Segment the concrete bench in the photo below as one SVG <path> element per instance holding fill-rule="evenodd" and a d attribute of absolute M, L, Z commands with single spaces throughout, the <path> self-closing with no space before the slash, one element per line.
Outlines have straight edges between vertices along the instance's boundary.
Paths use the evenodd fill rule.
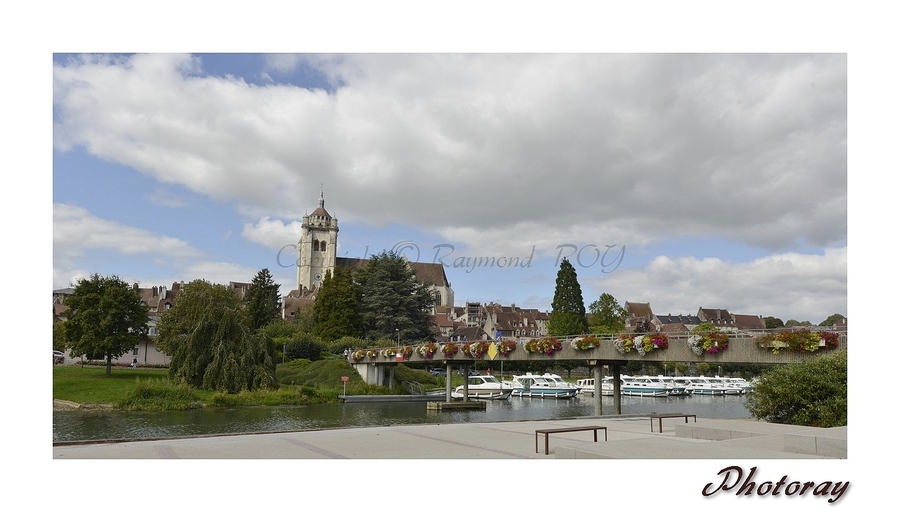
<path fill-rule="evenodd" d="M 559 428 L 547 429 L 541 429 L 535 430 L 535 443 L 536 453 L 539 453 L 538 444 L 538 439 L 540 434 L 544 434 L 545 448 L 545 455 L 549 455 L 549 435 L 555 433 L 560 433 L 584 431 L 593 431 L 594 435 L 594 442 L 598 441 L 597 431 L 602 429 L 604 432 L 604 436 L 605 440 L 608 440 L 607 428 L 603 426 L 580 426 L 578 427 Z"/>
<path fill-rule="evenodd" d="M 656 414 L 650 414 L 651 432 L 653 432 L 653 421 L 658 419 L 659 425 L 659 432 L 662 433 L 662 420 L 665 418 L 679 418 L 683 417 L 686 423 L 688 422 L 688 418 L 693 417 L 696 424 L 697 417 L 695 414 L 673 413 L 660 413 Z"/>

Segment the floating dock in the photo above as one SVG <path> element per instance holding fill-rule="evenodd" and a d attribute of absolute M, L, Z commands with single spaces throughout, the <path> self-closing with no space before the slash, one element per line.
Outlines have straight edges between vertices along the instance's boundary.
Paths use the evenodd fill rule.
<path fill-rule="evenodd" d="M 441 402 L 429 401 L 427 404 L 427 410 L 445 411 L 446 410 L 486 410 L 486 401 L 471 400 L 473 401 L 463 401 Z"/>
<path fill-rule="evenodd" d="M 340 395 L 339 399 L 346 403 L 363 403 L 386 402 L 414 402 L 431 401 L 445 399 L 446 395 L 444 392 L 439 394 L 411 395 Z"/>

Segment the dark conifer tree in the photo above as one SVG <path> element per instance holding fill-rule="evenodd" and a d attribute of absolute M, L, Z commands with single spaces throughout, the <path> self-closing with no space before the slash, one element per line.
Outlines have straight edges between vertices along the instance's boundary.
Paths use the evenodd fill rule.
<path fill-rule="evenodd" d="M 586 333 L 588 329 L 582 292 L 574 267 L 564 258 L 561 262 L 557 277 L 554 298 L 551 305 L 552 309 L 548 323 L 548 333 L 553 336 L 565 336 Z"/>

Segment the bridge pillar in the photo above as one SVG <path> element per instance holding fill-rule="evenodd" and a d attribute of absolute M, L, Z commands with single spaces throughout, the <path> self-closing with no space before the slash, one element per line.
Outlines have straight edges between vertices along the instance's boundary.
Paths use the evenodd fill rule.
<path fill-rule="evenodd" d="M 612 364 L 613 372 L 613 377 L 614 391 L 613 391 L 616 414 L 622 415 L 621 392 L 621 365 L 617 364 Z"/>
<path fill-rule="evenodd" d="M 385 377 L 384 366 L 376 366 L 375 364 L 367 363 L 351 363 L 354 368 L 360 375 L 367 384 L 376 385 L 383 385 Z"/>
<path fill-rule="evenodd" d="M 594 381 L 594 399 L 595 415 L 602 416 L 602 364 L 597 360 L 592 370 Z"/>

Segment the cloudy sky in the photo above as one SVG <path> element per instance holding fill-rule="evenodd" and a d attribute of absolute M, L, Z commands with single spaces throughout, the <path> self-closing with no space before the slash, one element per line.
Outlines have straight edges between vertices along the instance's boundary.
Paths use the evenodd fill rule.
<path fill-rule="evenodd" d="M 418 53 L 414 54 L 55 54 L 53 58 L 53 286 L 60 289 L 92 273 L 113 274 L 146 287 L 202 278 L 215 282 L 248 281 L 262 268 L 269 268 L 285 294 L 296 286 L 295 250 L 302 216 L 314 210 L 323 192 L 326 209 L 340 221 L 338 255 L 360 258 L 392 248 L 414 260 L 443 263 L 459 303 L 482 300 L 549 310 L 560 260 L 566 256 L 575 266 L 587 306 L 605 292 L 620 301 L 648 302 L 657 314 L 696 313 L 699 306 L 817 323 L 833 313 L 847 314 L 847 110 L 848 64 L 846 54 L 613 54 L 599 53 L 503 54 Z"/>

